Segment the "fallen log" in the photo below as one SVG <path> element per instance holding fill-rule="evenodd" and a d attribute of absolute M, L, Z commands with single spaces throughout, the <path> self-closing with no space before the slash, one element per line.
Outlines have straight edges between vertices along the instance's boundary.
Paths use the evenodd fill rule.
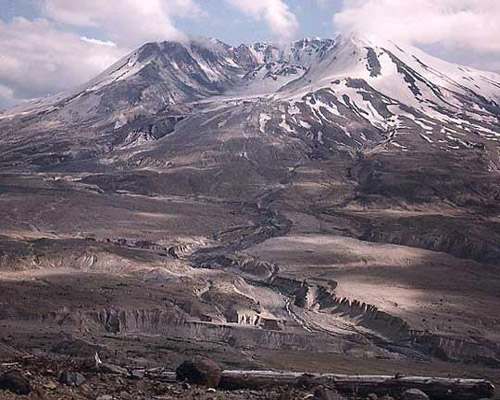
<path fill-rule="evenodd" d="M 494 386 L 489 381 L 478 379 L 467 379 L 411 376 L 354 375 L 318 374 L 266 371 L 223 371 L 221 380 L 220 387 L 227 390 L 244 389 L 259 389 L 266 387 L 287 386 L 291 387 L 304 386 L 330 386 L 343 393 L 348 394 L 355 393 L 363 396 L 372 393 L 382 396 L 388 394 L 392 396 L 398 396 L 407 389 L 415 388 L 423 391 L 433 400 L 476 400 L 493 396 Z"/>
<path fill-rule="evenodd" d="M 351 375 L 266 371 L 258 371 L 226 370 L 222 372 L 219 388 L 228 390 L 249 389 L 253 390 L 268 387 L 306 387 L 329 386 L 344 394 L 357 394 L 363 396 L 374 393 L 380 396 L 388 394 L 392 396 L 399 397 L 405 390 L 415 388 L 423 391 L 433 400 L 476 400 L 493 397 L 495 387 L 491 382 L 481 379 L 444 378 L 438 377 L 366 375 Z M 120 367 L 112 364 L 106 364 L 101 362 L 98 367 L 105 372 L 119 374 L 136 379 L 144 378 L 171 383 L 176 381 L 176 373 L 163 368 L 143 369 L 136 369 Z"/>

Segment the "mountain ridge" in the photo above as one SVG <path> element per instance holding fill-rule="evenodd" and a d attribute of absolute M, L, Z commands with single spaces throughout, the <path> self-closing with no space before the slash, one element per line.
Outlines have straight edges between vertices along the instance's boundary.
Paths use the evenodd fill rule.
<path fill-rule="evenodd" d="M 155 165 L 154 170 L 160 173 L 168 172 L 175 165 L 185 165 L 185 157 L 197 165 L 196 148 L 185 146 L 199 129 L 210 133 L 199 138 L 201 147 L 218 146 L 228 140 L 239 144 L 231 150 L 249 160 L 255 158 L 271 166 L 276 161 L 268 159 L 269 153 L 289 148 L 300 159 L 313 157 L 328 159 L 342 152 L 351 154 L 387 151 L 398 153 L 437 151 L 450 152 L 473 151 L 494 170 L 499 168 L 500 116 L 500 85 L 493 75 L 440 61 L 414 49 L 405 49 L 389 41 L 379 41 L 356 34 L 332 39 L 302 39 L 280 47 L 266 43 L 234 47 L 213 39 L 198 38 L 186 44 L 171 42 L 150 43 L 141 47 L 68 96 L 59 96 L 47 103 L 39 102 L 31 110 L 25 109 L 14 115 L 0 119 L 3 130 L 4 166 L 37 170 L 73 168 L 83 161 L 94 169 L 123 169 L 133 171 L 140 166 Z M 254 154 L 242 143 L 257 140 L 263 148 L 253 147 Z M 178 152 L 162 152 L 169 142 Z M 224 153 L 221 160 L 235 156 Z"/>
<path fill-rule="evenodd" d="M 333 45 L 348 41 L 354 41 L 360 43 L 367 48 L 374 45 L 374 43 L 388 44 L 403 51 L 399 45 L 390 40 L 380 39 L 358 33 L 352 33 L 348 35 L 339 34 L 334 39 L 306 38 L 296 40 L 286 44 L 279 44 L 271 42 L 257 42 L 253 44 L 241 44 L 238 46 L 231 46 L 217 39 L 200 37 L 192 37 L 186 42 L 170 42 L 168 41 L 147 43 L 125 56 L 100 74 L 79 86 L 75 89 L 80 91 L 91 86 L 102 78 L 123 67 L 126 62 L 133 58 L 134 54 L 142 53 L 142 57 L 151 47 L 169 43 L 172 45 L 179 45 L 183 47 L 196 45 L 208 49 L 213 49 L 217 47 L 234 52 L 239 50 L 245 53 L 251 53 L 254 59 L 249 62 L 252 66 L 257 66 L 271 62 L 280 62 L 297 63 L 304 67 L 310 67 L 312 60 L 301 60 L 300 54 L 300 50 L 308 51 L 311 56 L 311 50 L 320 47 L 319 51 L 323 53 L 320 57 L 332 49 Z M 452 66 L 459 67 L 467 71 L 476 71 L 500 80 L 500 75 L 489 71 L 481 71 L 473 68 L 460 66 L 459 64 L 446 62 L 434 57 L 425 55 L 449 67 Z M 425 53 L 414 47 L 406 45 L 402 47 L 411 49 L 412 52 Z M 50 98 L 74 92 L 72 90 L 53 95 L 48 97 Z M 41 98 L 28 102 L 30 103 L 43 101 L 45 99 Z M 15 106 L 14 109 L 18 108 L 20 106 Z"/>
<path fill-rule="evenodd" d="M 28 332 L 13 339 L 32 345 L 30 334 L 47 326 L 47 336 L 64 331 L 115 350 L 107 338 L 111 332 L 121 338 L 119 351 L 131 349 L 126 335 L 144 335 L 140 358 L 156 357 L 150 334 L 195 339 L 194 343 L 221 343 L 239 356 L 248 350 L 262 355 L 278 349 L 312 358 L 327 351 L 352 357 L 367 356 L 393 360 L 439 360 L 500 365 L 498 298 L 500 290 L 500 128 L 499 113 L 500 77 L 439 61 L 414 49 L 356 36 L 331 40 L 298 41 L 281 51 L 269 43 L 237 48 L 205 38 L 189 44 L 166 42 L 146 44 L 73 93 L 37 103 L 0 119 L 0 269 L 19 281 L 15 290 L 8 279 L 0 296 L 8 332 Z M 263 318 L 262 326 L 251 325 L 258 315 Z M 31 303 L 43 295 L 43 304 Z"/>

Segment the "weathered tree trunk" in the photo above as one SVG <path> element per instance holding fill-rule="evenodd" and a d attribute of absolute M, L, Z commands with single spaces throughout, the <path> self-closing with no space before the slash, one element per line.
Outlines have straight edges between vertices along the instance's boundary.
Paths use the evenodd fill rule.
<path fill-rule="evenodd" d="M 434 400 L 476 400 L 491 397 L 494 391 L 494 386 L 486 380 L 407 376 L 403 377 L 372 375 L 346 375 L 324 374 L 307 374 L 288 372 L 260 371 L 223 371 L 220 386 L 225 389 L 258 389 L 268 386 L 311 386 L 328 385 L 343 393 L 357 393 L 363 396 L 370 393 L 397 395 L 410 388 L 416 388 L 422 390 Z"/>
<path fill-rule="evenodd" d="M 263 371 L 227 371 L 223 371 L 219 387 L 226 390 L 247 389 L 261 389 L 267 387 L 276 387 L 280 386 L 299 387 L 329 386 L 343 393 L 365 395 L 372 393 L 382 396 L 388 394 L 394 396 L 398 396 L 407 389 L 415 388 L 423 391 L 433 400 L 475 400 L 492 397 L 494 393 L 494 385 L 487 380 L 477 379 L 444 378 L 436 377 L 403 376 L 363 375 L 317 374 L 291 372 Z M 144 370 L 128 370 L 127 375 L 134 377 L 141 377 L 167 382 L 175 382 L 176 376 L 175 372 L 166 371 L 162 368 Z M 118 371 L 127 371 L 121 367 Z"/>

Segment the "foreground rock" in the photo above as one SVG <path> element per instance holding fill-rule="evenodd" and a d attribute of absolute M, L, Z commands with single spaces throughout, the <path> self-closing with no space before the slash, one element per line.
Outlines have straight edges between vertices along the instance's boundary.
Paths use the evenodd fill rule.
<path fill-rule="evenodd" d="M 83 363 L 65 358 L 28 357 L 20 359 L 16 362 L 0 364 L 0 382 L 9 384 L 9 388 L 1 387 L 0 400 L 17 400 L 21 398 L 28 400 L 86 400 L 90 399 L 111 400 L 144 400 L 159 399 L 184 400 L 188 399 L 207 400 L 327 400 L 403 400 L 407 398 L 414 399 L 451 400 L 471 400 L 495 398 L 493 391 L 473 391 L 469 389 L 455 395 L 445 391 L 431 392 L 428 385 L 420 387 L 430 397 L 407 397 L 422 393 L 415 386 L 408 384 L 403 388 L 394 389 L 394 398 L 388 395 L 389 391 L 380 387 L 375 391 L 369 391 L 359 382 L 378 381 L 379 376 L 358 376 L 356 383 L 352 385 L 352 376 L 342 375 L 287 373 L 272 371 L 223 371 L 221 381 L 216 389 L 198 386 L 198 384 L 214 386 L 220 369 L 215 362 L 204 359 L 194 359 L 180 365 L 177 373 L 161 368 L 144 369 L 143 377 L 103 372 Z M 234 390 L 225 390 L 223 381 L 228 375 L 239 376 L 238 382 L 251 387 L 241 387 Z M 462 382 L 461 388 L 467 387 L 471 380 L 452 378 L 432 378 L 446 382 Z M 429 378 L 405 377 L 401 378 L 390 377 L 390 381 L 397 380 L 404 385 L 405 379 L 413 383 L 420 378 L 422 382 L 428 382 Z M 319 383 L 326 377 L 330 378 L 330 383 Z M 26 387 L 29 392 L 26 397 L 18 397 L 22 393 L 26 393 Z M 188 382 L 188 378 L 199 383 L 193 385 Z M 78 385 L 83 377 L 87 382 Z M 253 380 L 257 372 L 259 380 Z M 57 376 L 61 381 L 62 385 L 57 383 Z M 184 382 L 177 381 L 182 376 Z M 346 380 L 351 383 L 348 389 Z M 483 380 L 478 383 L 487 384 Z"/>
<path fill-rule="evenodd" d="M 12 371 L 6 373 L 0 377 L 0 390 L 7 390 L 13 393 L 20 395 L 25 395 L 29 394 L 31 390 L 29 381 L 22 375 L 16 371 Z"/>
<path fill-rule="evenodd" d="M 174 400 L 184 400 L 188 399 L 207 400 L 289 400 L 305 399 L 308 395 L 312 399 L 312 388 L 262 388 L 254 390 L 225 391 L 219 388 L 209 388 L 176 381 L 174 371 L 168 371 L 165 375 L 149 373 L 143 378 L 133 377 L 126 375 L 103 372 L 76 360 L 69 360 L 65 357 L 56 359 L 41 357 L 30 357 L 20 359 L 8 365 L 0 363 L 0 378 L 16 368 L 16 374 L 29 379 L 30 392 L 26 395 L 20 395 L 9 390 L 0 390 L 0 400 L 139 400 L 165 399 Z M 62 372 L 70 372 L 68 382 L 75 381 L 73 373 L 80 373 L 87 381 L 77 387 L 66 383 L 58 384 L 58 379 L 62 377 Z"/>
<path fill-rule="evenodd" d="M 429 396 L 425 393 L 422 391 L 418 389 L 410 389 L 403 392 L 402 396 L 402 400 L 429 400 Z"/>
<path fill-rule="evenodd" d="M 202 385 L 213 388 L 218 386 L 221 378 L 222 370 L 218 365 L 218 364 L 211 360 L 202 358 L 197 358 L 183 362 L 176 370 L 176 378 L 180 381 L 186 381 L 192 384 Z"/>
<path fill-rule="evenodd" d="M 60 374 L 59 378 L 59 382 L 70 386 L 79 386 L 83 384 L 86 380 L 84 376 L 80 373 L 76 372 L 64 371 Z"/>

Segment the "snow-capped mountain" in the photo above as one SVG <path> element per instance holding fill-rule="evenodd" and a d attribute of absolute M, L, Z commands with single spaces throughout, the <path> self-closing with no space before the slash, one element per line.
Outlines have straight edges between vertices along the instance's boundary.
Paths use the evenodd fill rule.
<path fill-rule="evenodd" d="M 170 104 L 178 104 L 222 93 L 226 89 L 235 85 L 241 76 L 258 64 L 252 58 L 242 59 L 235 49 L 217 40 L 200 38 L 185 44 L 174 42 L 148 43 L 120 60 L 98 76 L 71 92 L 58 95 L 19 107 L 15 112 L 47 111 L 51 112 L 66 109 L 78 114 L 83 118 L 109 114 L 117 110 L 125 110 L 138 106 L 145 108 L 154 113 Z"/>
<path fill-rule="evenodd" d="M 103 113 L 108 114 L 113 111 L 134 107 L 138 105 L 155 112 L 171 104 L 179 104 L 216 95 L 221 95 L 228 91 L 245 87 L 251 79 L 269 83 L 279 77 L 289 77 L 260 91 L 269 92 L 279 89 L 283 84 L 302 75 L 312 64 L 318 62 L 333 46 L 334 40 L 307 39 L 301 40 L 282 47 L 267 43 L 258 43 L 249 46 L 243 45 L 235 48 L 215 39 L 195 38 L 186 43 L 168 42 L 148 43 L 120 60 L 98 76 L 70 93 L 62 93 L 47 99 L 42 99 L 13 109 L 14 114 L 37 111 L 46 111 L 50 112 L 64 108 L 69 109 L 85 118 L 85 114 Z"/>
<path fill-rule="evenodd" d="M 281 46 L 276 44 L 259 42 L 252 45 L 242 45 L 237 49 L 242 52 L 251 54 L 251 59 L 255 61 L 259 64 L 265 64 L 271 62 L 283 62 L 301 65 L 304 67 L 309 67 L 314 63 L 319 61 L 335 46 L 335 40 L 329 39 L 321 39 L 317 38 L 311 39 L 306 38 Z"/>
<path fill-rule="evenodd" d="M 333 122 L 341 128 L 348 124 L 346 118 L 352 120 L 353 114 L 382 131 L 402 135 L 408 130 L 417 130 L 420 136 L 429 143 L 439 142 L 451 148 L 471 144 L 461 137 L 473 132 L 476 137 L 494 141 L 499 141 L 500 89 L 500 77 L 493 73 L 479 71 L 441 61 L 411 47 L 404 49 L 389 41 L 374 41 L 356 35 L 337 39 L 335 48 L 311 66 L 303 76 L 280 90 L 280 97 L 289 101 L 293 98 L 296 105 L 314 112 L 312 120 L 322 123 Z M 297 125 L 305 121 L 299 115 Z M 343 128 L 346 134 L 350 134 L 349 130 Z"/>
<path fill-rule="evenodd" d="M 320 145 L 322 152 L 387 146 L 404 151 L 416 146 L 420 148 L 435 147 L 444 150 L 464 148 L 485 148 L 495 152 L 500 136 L 500 76 L 448 63 L 430 56 L 415 48 L 357 35 L 327 39 L 304 39 L 282 46 L 266 43 L 233 47 L 214 39 L 196 38 L 186 43 L 166 42 L 147 44 L 125 57 L 93 80 L 75 90 L 19 107 L 0 117 L 4 124 L 20 127 L 19 136 L 27 127 L 27 132 L 65 132 L 68 126 L 76 126 L 73 136 L 107 137 L 97 141 L 93 139 L 89 146 L 109 149 L 122 146 L 136 148 L 135 144 L 151 142 L 172 132 L 178 121 L 194 114 L 210 116 L 202 125 L 217 130 L 232 124 L 241 124 L 240 120 L 219 122 L 213 127 L 214 114 L 239 113 L 253 129 L 252 134 L 276 134 L 302 139 L 307 146 Z"/>

